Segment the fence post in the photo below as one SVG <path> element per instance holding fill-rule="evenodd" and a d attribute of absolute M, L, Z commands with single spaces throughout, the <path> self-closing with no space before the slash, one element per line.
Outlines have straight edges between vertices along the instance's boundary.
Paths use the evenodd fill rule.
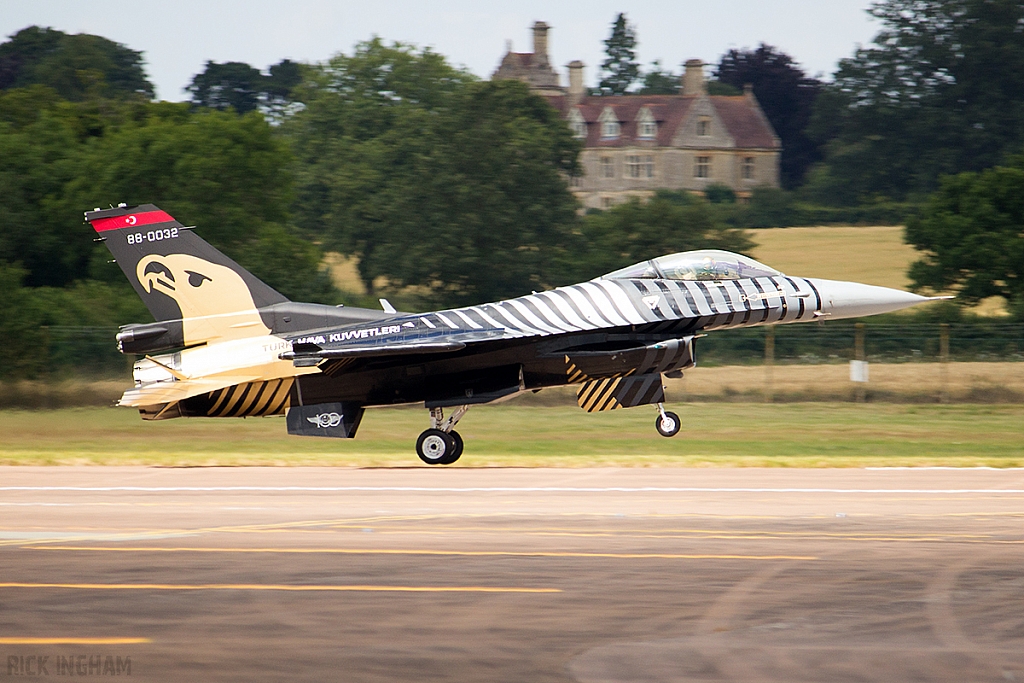
<path fill-rule="evenodd" d="M 865 324 L 858 321 L 855 325 L 855 360 L 862 363 L 866 360 L 865 349 Z M 866 393 L 866 382 L 862 381 L 856 382 L 855 397 L 856 402 L 861 403 L 865 401 Z"/>
<path fill-rule="evenodd" d="M 775 326 L 767 326 L 765 334 L 764 361 L 765 371 L 765 379 L 764 400 L 769 403 L 773 402 L 773 370 L 775 354 Z"/>
<path fill-rule="evenodd" d="M 940 323 L 940 343 L 939 347 L 940 355 L 940 402 L 944 404 L 949 403 L 950 399 L 949 390 L 949 372 L 948 368 L 949 360 L 949 329 L 950 327 L 948 323 Z"/>

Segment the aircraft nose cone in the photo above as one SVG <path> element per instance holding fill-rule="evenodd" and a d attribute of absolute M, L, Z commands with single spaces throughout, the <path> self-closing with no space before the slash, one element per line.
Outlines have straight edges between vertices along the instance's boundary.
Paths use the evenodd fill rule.
<path fill-rule="evenodd" d="M 931 300 L 931 298 L 895 289 L 852 282 L 812 279 L 822 298 L 822 312 L 829 315 L 830 319 L 851 318 L 867 316 L 895 311 Z"/>

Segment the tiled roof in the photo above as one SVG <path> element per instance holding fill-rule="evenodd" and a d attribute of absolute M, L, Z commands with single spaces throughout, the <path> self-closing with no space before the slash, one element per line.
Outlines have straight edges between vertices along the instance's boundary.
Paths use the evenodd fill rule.
<path fill-rule="evenodd" d="M 668 146 L 698 100 L 698 96 L 670 95 L 625 95 L 621 96 L 585 96 L 576 107 L 589 125 L 585 147 L 620 147 L 646 143 L 650 144 L 648 140 L 638 137 L 638 115 L 642 108 L 648 107 L 658 124 L 656 146 Z M 780 147 L 778 138 L 756 104 L 745 96 L 707 96 L 738 148 L 774 149 Z M 611 108 L 620 122 L 621 130 L 618 138 L 602 139 L 600 117 L 605 108 Z M 569 112 L 569 102 L 564 96 L 548 100 L 566 116 Z"/>

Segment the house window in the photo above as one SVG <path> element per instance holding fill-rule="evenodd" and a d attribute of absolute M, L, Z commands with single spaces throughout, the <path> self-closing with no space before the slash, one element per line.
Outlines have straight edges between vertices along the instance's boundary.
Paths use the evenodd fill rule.
<path fill-rule="evenodd" d="M 613 207 L 613 199 L 610 197 L 604 196 L 606 197 L 601 197 L 601 209 L 607 209 Z"/>
<path fill-rule="evenodd" d="M 709 117 L 701 117 L 697 122 L 697 135 L 703 137 L 711 135 L 711 121 Z"/>
<path fill-rule="evenodd" d="M 646 108 L 642 109 L 638 118 L 638 137 L 648 139 L 656 137 L 657 131 L 657 125 L 650 110 Z"/>
<path fill-rule="evenodd" d="M 601 135 L 603 139 L 619 138 L 621 127 L 618 117 L 610 107 L 606 107 L 599 118 L 601 125 Z"/>
<path fill-rule="evenodd" d="M 711 158 L 708 156 L 697 156 L 695 162 L 694 177 L 699 178 L 711 178 Z"/>
<path fill-rule="evenodd" d="M 755 157 L 744 157 L 741 168 L 741 177 L 746 180 L 750 180 L 755 178 Z"/>
<path fill-rule="evenodd" d="M 632 155 L 627 157 L 627 173 L 629 178 L 638 178 L 649 179 L 654 177 L 654 166 L 653 155 Z"/>
<path fill-rule="evenodd" d="M 614 161 L 612 157 L 601 157 L 600 164 L 601 169 L 600 172 L 601 177 L 606 178 L 614 178 L 615 174 Z"/>
<path fill-rule="evenodd" d="M 570 176 L 570 187 L 575 188 L 581 188 L 583 185 L 583 176 Z"/>
<path fill-rule="evenodd" d="M 578 109 L 574 109 L 570 115 L 570 127 L 575 138 L 580 139 L 587 137 L 587 123 Z"/>

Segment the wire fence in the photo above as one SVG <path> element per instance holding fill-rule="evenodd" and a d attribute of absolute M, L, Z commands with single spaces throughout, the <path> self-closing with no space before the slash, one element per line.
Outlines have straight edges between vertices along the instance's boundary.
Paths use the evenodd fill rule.
<path fill-rule="evenodd" d="M 698 341 L 698 360 L 703 365 L 748 365 L 764 363 L 768 335 L 774 334 L 774 353 L 771 362 L 782 364 L 841 364 L 857 358 L 856 340 L 857 332 L 854 321 L 836 321 L 823 324 L 778 326 L 714 332 Z M 118 328 L 51 326 L 44 330 L 44 345 L 39 351 L 47 360 L 46 367 L 49 375 L 117 378 L 130 376 L 133 357 L 118 353 L 114 339 Z M 864 360 L 876 363 L 928 362 L 942 360 L 942 326 L 938 323 L 868 323 L 863 324 Z M 948 325 L 948 361 L 1024 361 L 1024 323 L 988 322 Z"/>
<path fill-rule="evenodd" d="M 759 364 L 764 362 L 768 335 L 774 333 L 774 362 L 793 364 L 845 363 L 857 358 L 857 330 L 855 321 L 836 321 L 823 324 L 781 326 L 714 332 L 698 341 L 699 359 L 702 364 Z M 943 323 L 874 323 L 863 323 L 864 361 L 885 363 L 942 361 Z M 1024 323 L 986 322 L 955 323 L 944 326 L 948 337 L 948 360 L 966 362 L 991 361 L 1007 362 L 1024 361 Z"/>

